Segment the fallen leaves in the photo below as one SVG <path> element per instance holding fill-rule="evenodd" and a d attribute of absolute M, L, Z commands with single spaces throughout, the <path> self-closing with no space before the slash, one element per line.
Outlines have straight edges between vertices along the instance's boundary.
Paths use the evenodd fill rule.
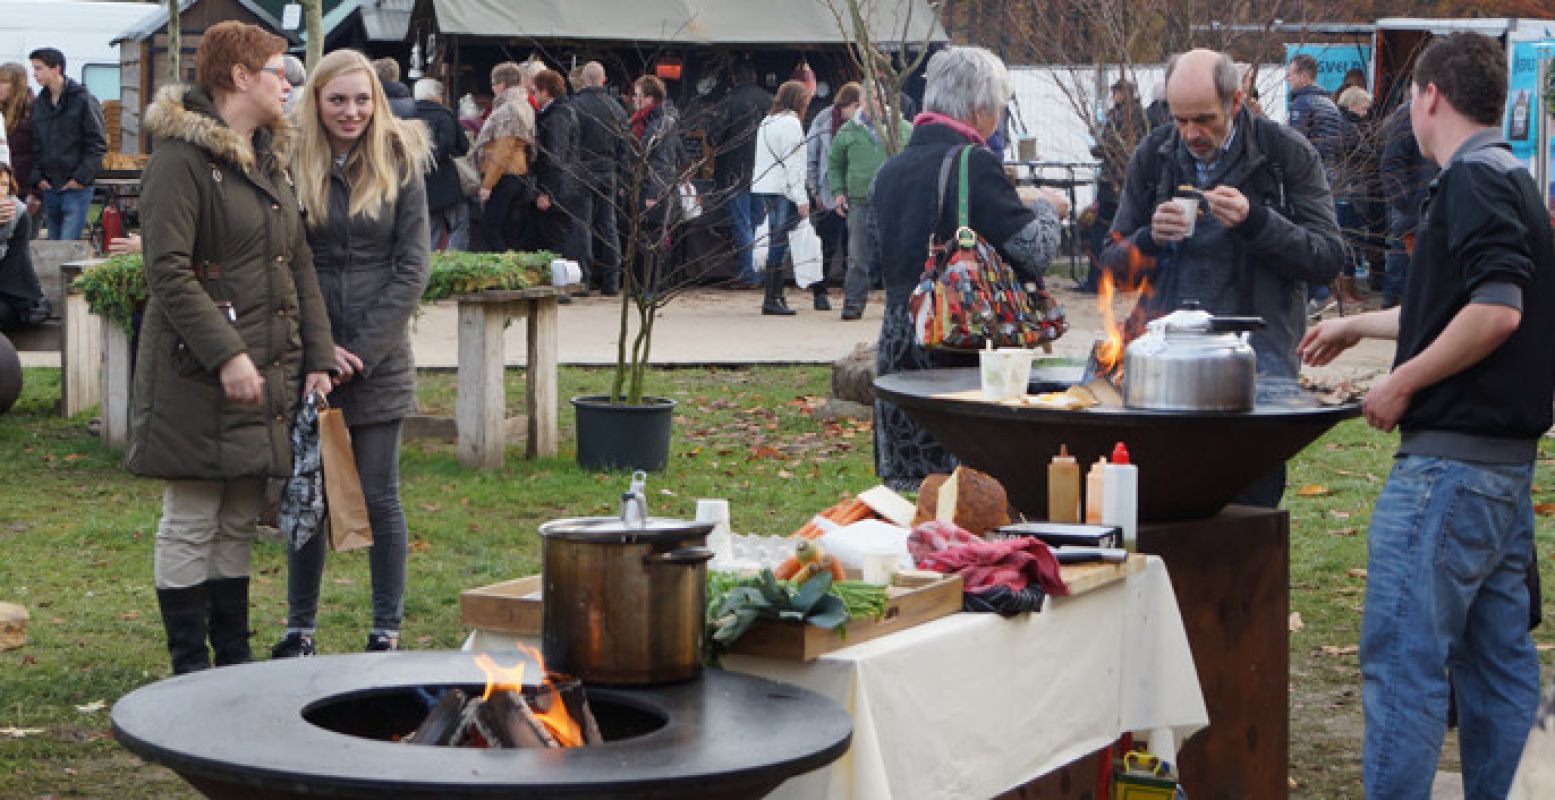
<path fill-rule="evenodd" d="M 5 727 L 0 729 L 0 736 L 7 736 L 14 739 L 19 739 L 43 733 L 45 729 L 37 728 L 29 728 Z"/>
<path fill-rule="evenodd" d="M 1544 516 L 1555 516 L 1555 503 L 1538 503 L 1533 506 L 1534 514 Z"/>
<path fill-rule="evenodd" d="M 1319 497 L 1331 495 L 1331 491 L 1325 486 L 1317 484 L 1308 484 L 1300 487 L 1295 494 L 1300 497 Z"/>
<path fill-rule="evenodd" d="M 1349 656 L 1358 654 L 1358 645 L 1346 645 L 1342 646 L 1330 645 L 1323 645 L 1321 649 L 1322 654 L 1326 656 L 1338 657 Z"/>
<path fill-rule="evenodd" d="M 1366 568 L 1353 568 L 1346 571 L 1346 575 L 1351 578 L 1359 579 L 1363 579 L 1367 578 L 1368 572 Z"/>
<path fill-rule="evenodd" d="M 96 713 L 106 707 L 105 701 L 101 700 L 95 700 L 83 705 L 76 705 L 75 708 L 79 713 L 86 714 Z"/>
<path fill-rule="evenodd" d="M 139 611 L 130 611 L 123 612 L 117 615 L 117 618 L 122 621 L 137 621 L 142 617 Z"/>
<path fill-rule="evenodd" d="M 1358 528 L 1352 526 L 1350 527 L 1344 527 L 1331 530 L 1330 535 L 1341 537 L 1352 537 L 1356 536 L 1358 532 Z"/>
<path fill-rule="evenodd" d="M 1293 633 L 1298 632 L 1304 629 L 1304 623 L 1300 612 L 1293 612 L 1289 615 L 1288 624 L 1289 631 Z"/>

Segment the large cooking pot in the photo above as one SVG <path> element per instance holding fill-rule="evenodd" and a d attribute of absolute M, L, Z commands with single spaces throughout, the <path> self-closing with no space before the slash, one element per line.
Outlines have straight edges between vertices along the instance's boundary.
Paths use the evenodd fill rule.
<path fill-rule="evenodd" d="M 543 605 L 542 650 L 548 669 L 566 673 L 590 683 L 621 685 L 659 684 L 697 678 L 702 671 L 705 621 L 706 563 L 714 554 L 704 544 L 713 524 L 647 517 L 641 493 L 625 498 L 622 516 L 561 519 L 543 524 Z"/>
<path fill-rule="evenodd" d="M 1190 302 L 1180 309 L 1150 322 L 1146 331 L 1125 349 L 1123 387 L 1124 404 L 1133 408 L 1179 411 L 1248 411 L 1255 407 L 1256 357 L 1248 341 L 1248 332 L 1265 327 L 1263 318 L 1214 316 Z"/>

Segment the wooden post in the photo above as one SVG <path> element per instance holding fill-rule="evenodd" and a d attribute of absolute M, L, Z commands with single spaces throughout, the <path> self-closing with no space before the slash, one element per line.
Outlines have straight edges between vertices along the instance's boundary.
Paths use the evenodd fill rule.
<path fill-rule="evenodd" d="M 61 279 L 64 289 L 62 308 L 61 373 L 61 394 L 60 413 L 67 418 L 100 404 L 102 395 L 100 378 L 102 337 L 102 318 L 90 312 L 84 296 L 71 285 L 81 271 L 80 264 L 66 264 L 61 267 Z"/>
<path fill-rule="evenodd" d="M 460 300 L 458 307 L 458 383 L 456 405 L 456 421 L 458 432 L 458 461 L 466 467 L 500 469 L 503 463 L 505 446 L 504 429 L 505 402 L 503 334 L 507 315 L 497 308 L 488 308 L 485 304 Z"/>
<path fill-rule="evenodd" d="M 528 424 L 526 450 L 526 457 L 530 458 L 555 456 L 558 450 L 559 438 L 558 409 L 558 303 L 556 297 L 545 297 L 530 301 L 530 311 L 527 327 L 526 409 Z"/>
<path fill-rule="evenodd" d="M 111 451 L 122 451 L 127 447 L 131 422 L 131 393 L 132 385 L 130 335 L 119 324 L 100 324 L 102 336 L 102 401 L 101 414 L 102 422 L 101 433 L 104 443 Z"/>

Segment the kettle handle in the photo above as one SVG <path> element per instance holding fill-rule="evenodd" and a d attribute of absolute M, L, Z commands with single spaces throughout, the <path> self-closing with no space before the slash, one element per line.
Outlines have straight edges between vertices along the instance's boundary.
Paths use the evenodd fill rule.
<path fill-rule="evenodd" d="M 703 563 L 712 559 L 715 554 L 712 549 L 705 547 L 685 547 L 661 553 L 649 553 L 642 557 L 643 563 L 649 565 L 657 564 L 668 565 L 693 565 Z"/>
<path fill-rule="evenodd" d="M 1210 320 L 1210 331 L 1218 333 L 1263 330 L 1266 326 L 1266 322 L 1262 317 L 1250 316 L 1213 316 Z"/>

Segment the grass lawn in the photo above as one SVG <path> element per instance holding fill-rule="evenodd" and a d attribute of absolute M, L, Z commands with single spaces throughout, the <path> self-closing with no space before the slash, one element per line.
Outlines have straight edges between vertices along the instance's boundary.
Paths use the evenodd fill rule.
<path fill-rule="evenodd" d="M 86 431 L 85 420 L 53 417 L 58 371 L 29 369 L 24 397 L 0 422 L 0 596 L 31 611 L 28 646 L 0 654 L 0 798 L 159 798 L 196 796 L 169 772 L 142 764 L 114 743 L 109 733 L 108 708 L 126 691 L 168 675 L 167 658 L 152 586 L 151 549 L 160 507 L 161 483 L 134 478 Z M 655 514 L 690 517 L 697 497 L 727 497 L 740 532 L 787 533 L 843 494 L 873 486 L 869 426 L 815 421 L 805 398 L 825 396 L 829 374 L 824 368 L 763 367 L 750 369 L 672 370 L 654 374 L 651 388 L 679 400 L 672 462 L 666 472 L 649 477 L 650 504 Z M 1353 421 L 1337 428 L 1293 463 L 1287 505 L 1293 520 L 1292 607 L 1303 623 L 1292 635 L 1292 796 L 1358 799 L 1360 713 L 1356 645 L 1364 580 L 1366 523 L 1396 441 Z M 404 643 L 414 649 L 456 648 L 463 639 L 456 597 L 464 589 L 539 571 L 537 524 L 561 516 L 613 513 L 626 476 L 585 473 L 572 463 L 571 413 L 563 413 L 562 456 L 537 462 L 511 456 L 502 472 L 482 473 L 459 468 L 452 443 L 408 442 L 402 460 L 403 496 L 412 539 Z M 361 648 L 369 622 L 369 580 L 365 553 L 331 555 L 322 596 L 319 639 L 323 652 L 351 652 Z M 282 631 L 285 611 L 284 551 L 278 543 L 262 542 L 255 549 L 252 622 L 256 654 L 265 652 Z M 422 406 L 430 413 L 452 413 L 453 375 L 423 375 Z M 610 380 L 606 371 L 563 368 L 561 396 L 601 392 Z M 1555 501 L 1550 462 L 1541 459 L 1536 502 Z M 1541 516 L 1540 552 L 1553 553 L 1550 527 Z M 1321 485 L 1327 494 L 1298 498 L 1297 487 Z M 521 383 L 510 373 L 509 399 L 521 403 Z M 7 728 L 41 731 L 15 738 Z M 1555 586 L 1546 558 L 1545 585 Z M 1542 627 L 1540 644 L 1555 641 Z"/>

